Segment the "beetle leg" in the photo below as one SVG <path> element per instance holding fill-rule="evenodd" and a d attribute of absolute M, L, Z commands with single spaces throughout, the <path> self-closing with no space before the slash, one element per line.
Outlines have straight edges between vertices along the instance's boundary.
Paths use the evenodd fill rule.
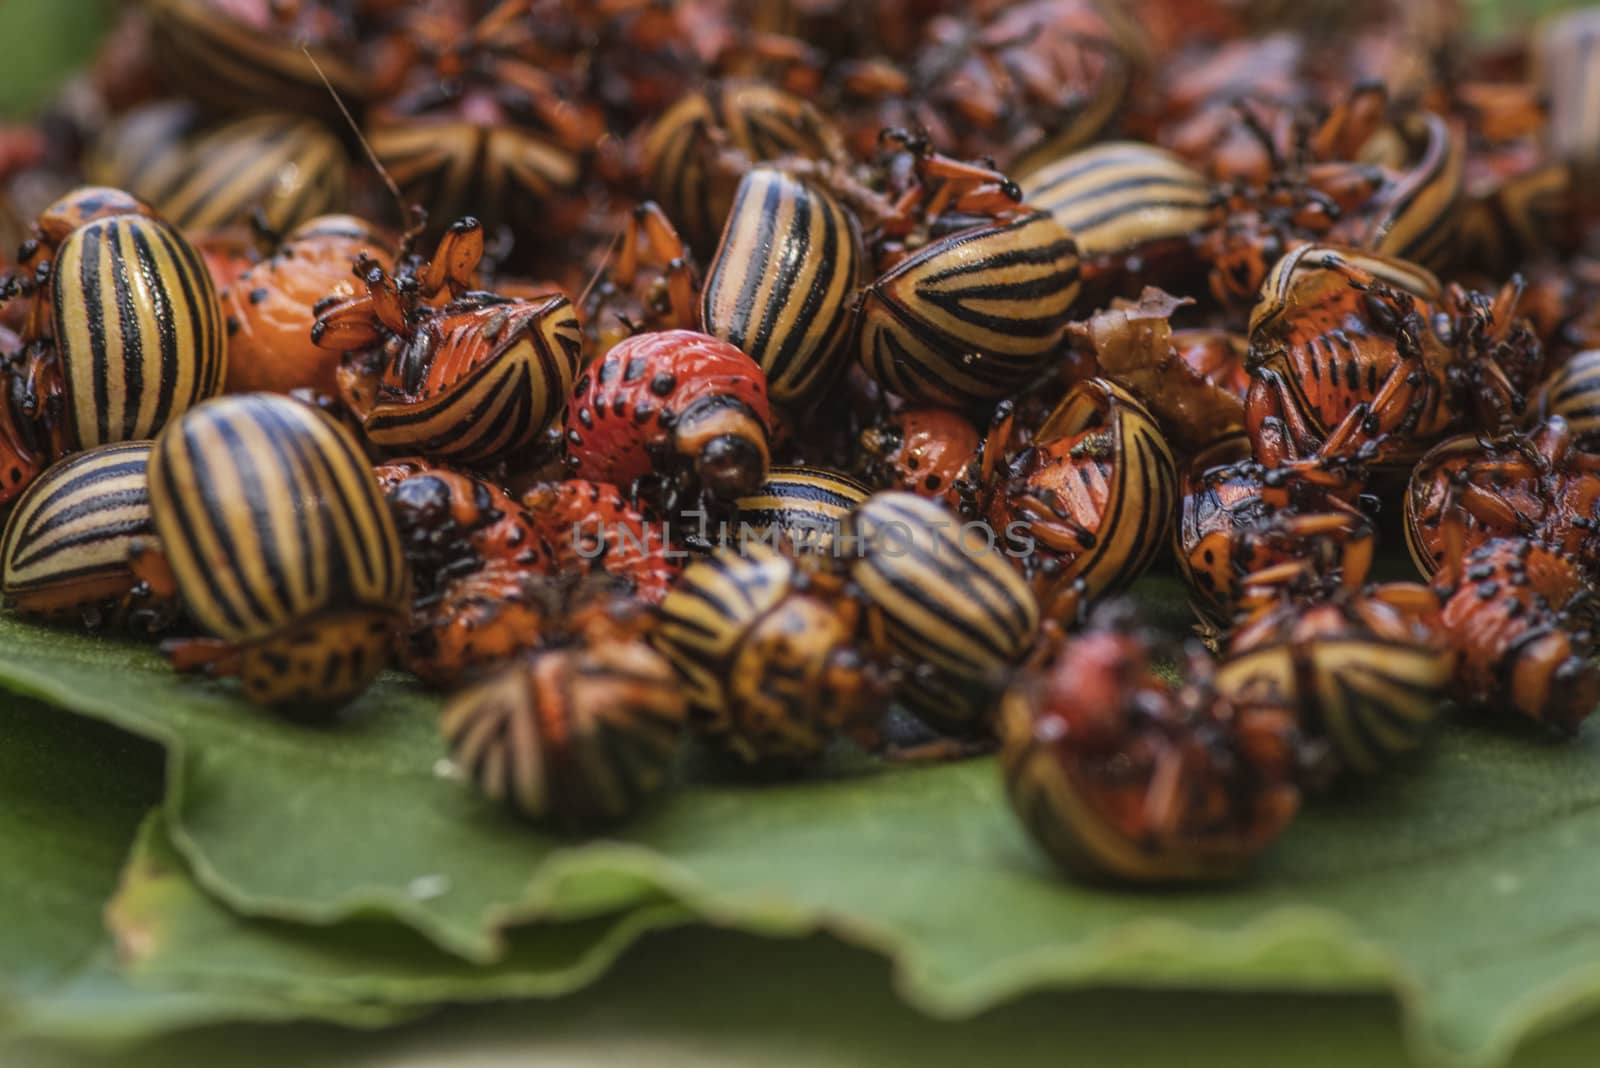
<path fill-rule="evenodd" d="M 213 677 L 238 675 L 240 663 L 240 651 L 236 645 L 219 639 L 199 638 L 180 638 L 163 641 L 160 647 L 162 652 L 168 659 L 175 671 L 185 673 L 201 671 Z"/>
<path fill-rule="evenodd" d="M 373 346 L 383 339 L 372 296 L 368 295 L 346 300 L 324 310 L 313 323 L 310 334 L 311 341 L 319 347 L 341 351 L 353 351 Z"/>
<path fill-rule="evenodd" d="M 485 240 L 483 226 L 476 218 L 464 217 L 451 224 L 441 239 L 432 257 L 425 267 L 420 281 L 425 295 L 431 297 L 448 289 L 452 296 L 459 296 L 472 287 L 475 271 L 484 254 Z"/>

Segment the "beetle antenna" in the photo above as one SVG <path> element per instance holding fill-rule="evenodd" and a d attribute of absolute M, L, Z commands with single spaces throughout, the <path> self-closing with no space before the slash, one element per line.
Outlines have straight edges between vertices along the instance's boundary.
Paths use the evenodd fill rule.
<path fill-rule="evenodd" d="M 340 94 L 331 83 L 307 46 L 302 44 L 302 52 L 329 93 L 369 161 L 385 185 L 397 205 L 399 217 L 403 224 L 413 215 L 396 183 L 376 155 Z"/>
<path fill-rule="evenodd" d="M 593 289 L 604 275 L 623 235 L 623 231 L 619 230 L 612 237 L 602 258 L 575 302 L 575 307 L 580 309 L 584 307 Z"/>

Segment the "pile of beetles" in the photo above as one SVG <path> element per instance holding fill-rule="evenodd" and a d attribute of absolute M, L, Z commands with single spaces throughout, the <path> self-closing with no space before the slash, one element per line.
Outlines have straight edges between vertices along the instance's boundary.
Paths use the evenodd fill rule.
<path fill-rule="evenodd" d="M 167 657 L 297 721 L 325 719 L 392 664 L 448 695 L 440 726 L 462 779 L 524 817 L 581 833 L 612 827 L 674 781 L 690 740 L 714 775 L 804 776 L 838 743 L 897 761 L 951 759 L 997 747 L 1013 807 L 1035 840 L 1074 876 L 1146 883 L 1234 877 L 1287 828 L 1303 800 L 1344 777 L 1400 773 L 1449 709 L 1571 736 L 1600 697 L 1600 8 L 1568 13 L 1504 43 L 1471 40 L 1457 0 L 298 0 L 149 0 L 129 6 L 98 54 L 33 124 L 0 130 L 0 337 L 0 585 L 17 616 L 160 636 Z M 1191 640 L 1158 635 L 1120 594 L 1151 567 L 1181 572 L 1198 622 Z M 1380 539 L 1405 543 L 1422 581 L 1378 581 Z"/>

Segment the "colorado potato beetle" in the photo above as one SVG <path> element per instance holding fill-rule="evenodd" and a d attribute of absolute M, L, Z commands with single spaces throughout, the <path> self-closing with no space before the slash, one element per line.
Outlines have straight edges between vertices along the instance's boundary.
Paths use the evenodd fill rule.
<path fill-rule="evenodd" d="M 753 81 L 733 80 L 713 84 L 702 92 L 689 94 L 664 113 L 644 134 L 641 149 L 643 177 L 652 196 L 663 205 L 693 247 L 707 253 L 723 228 L 733 202 L 740 175 L 721 166 L 716 156 L 724 145 L 752 163 L 793 157 L 824 160 L 836 154 L 840 136 L 810 103 L 786 91 Z"/>
<path fill-rule="evenodd" d="M 1035 434 L 1032 442 L 1013 458 L 1008 458 L 1015 419 L 1004 415 L 985 443 L 979 485 L 985 487 L 981 508 L 993 530 L 1002 531 L 1048 617 L 1070 620 L 1088 603 L 1125 587 L 1147 569 L 1166 542 L 1177 507 L 1177 475 L 1173 457 L 1149 412 L 1121 387 L 1098 378 L 1079 383 L 1068 393 Z"/>
<path fill-rule="evenodd" d="M 285 232 L 318 215 L 345 208 L 348 161 L 340 141 L 317 120 L 282 112 L 268 112 L 234 120 L 174 144 L 159 145 L 143 152 L 118 151 L 112 146 L 102 146 L 106 163 L 90 172 L 95 181 L 127 190 L 152 204 L 163 218 L 185 232 L 197 233 L 263 221 L 273 232 Z M 136 126 L 126 136 L 144 135 Z"/>
<path fill-rule="evenodd" d="M 299 715 L 326 711 L 358 695 L 386 664 L 394 631 L 409 607 L 410 578 L 392 517 L 355 439 L 337 423 L 308 406 L 280 395 L 256 393 L 218 398 L 198 405 L 167 426 L 156 440 L 149 462 L 149 497 L 156 538 L 138 540 L 132 548 L 133 569 L 159 595 L 178 594 L 187 613 L 212 637 L 176 639 L 163 647 L 179 669 L 240 676 L 245 697 Z"/>
<path fill-rule="evenodd" d="M 536 652 L 451 699 L 439 723 L 455 763 L 483 794 L 523 818 L 573 831 L 599 830 L 625 819 L 667 783 L 684 733 L 687 701 L 671 666 L 640 637 L 617 635 L 582 641 L 572 646 Z"/>
<path fill-rule="evenodd" d="M 834 576 L 810 570 L 762 545 L 746 545 L 741 555 L 726 549 L 691 565 L 660 606 L 660 624 L 650 638 L 683 678 L 696 731 L 746 763 L 787 767 L 813 762 L 838 734 L 865 740 L 872 736 L 880 691 L 876 676 L 856 643 L 858 609 Z"/>
<path fill-rule="evenodd" d="M 1133 276 L 1146 285 L 1181 277 L 1197 264 L 1194 247 L 1197 236 L 1212 220 L 1212 190 L 1204 177 L 1165 149 L 1137 142 L 1109 142 L 1075 152 L 1032 172 L 1018 182 L 1027 203 L 1050 213 L 1076 240 L 1084 287 L 1088 293 L 1103 294 L 1119 289 Z"/>
<path fill-rule="evenodd" d="M 1542 349 L 1527 323 L 1516 316 L 1521 287 L 1509 285 L 1491 300 L 1459 289 L 1443 290 L 1429 273 L 1407 263 L 1321 246 L 1305 246 L 1284 257 L 1270 273 L 1250 322 L 1250 369 L 1254 380 L 1246 404 L 1246 422 L 1259 459 L 1269 464 L 1314 454 L 1330 441 L 1370 443 L 1384 437 L 1388 462 L 1412 460 L 1454 425 L 1469 421 L 1491 432 L 1520 416 L 1543 361 Z"/>
<path fill-rule="evenodd" d="M 1185 684 L 1178 686 L 1155 675 L 1152 645 L 1125 617 L 1097 615 L 1090 629 L 1070 640 L 1054 663 L 1037 676 L 1024 676 L 1007 690 L 1000 708 L 1001 767 L 1012 806 L 1035 841 L 1071 875 L 1085 880 L 1142 883 L 1193 882 L 1235 878 L 1284 831 L 1300 807 L 1293 762 L 1295 732 L 1292 720 L 1274 711 L 1244 716 L 1211 687 L 1204 660 L 1191 656 Z"/>
<path fill-rule="evenodd" d="M 629 486 L 659 471 L 675 479 L 692 478 L 714 496 L 728 501 L 756 490 L 765 478 L 769 462 L 770 409 L 762 370 L 751 358 L 728 342 L 688 330 L 638 334 L 618 344 L 579 377 L 566 411 L 568 453 L 575 477 Z"/>
<path fill-rule="evenodd" d="M 1338 767 L 1369 775 L 1420 746 L 1440 716 L 1450 691 L 1456 653 L 1444 633 L 1438 596 L 1425 586 L 1396 583 L 1309 603 L 1292 596 L 1282 597 L 1236 628 L 1214 677 L 1215 690 L 1236 705 L 1259 707 L 1280 705 L 1295 716 L 1309 739 L 1327 741 Z"/>
<path fill-rule="evenodd" d="M 821 468 L 779 465 L 771 468 L 766 481 L 755 494 L 735 500 L 742 535 L 747 527 L 751 537 L 758 540 L 780 541 L 783 546 L 796 551 L 831 552 L 841 525 L 850 510 L 870 496 L 870 488 L 844 474 Z"/>
<path fill-rule="evenodd" d="M 1045 360 L 1059 343 L 1079 293 L 1078 257 L 1074 239 L 1047 212 L 1022 210 L 1010 217 L 979 225 L 928 244 L 904 259 L 864 289 L 857 315 L 858 356 L 869 374 L 891 392 L 912 401 L 957 405 L 1004 396 L 1038 375 Z"/>
<path fill-rule="evenodd" d="M 1600 455 L 1578 449 L 1566 421 L 1556 415 L 1529 432 L 1516 432 L 1496 438 L 1468 435 L 1446 440 L 1424 455 L 1413 470 L 1405 498 L 1406 535 L 1413 560 L 1426 577 L 1438 571 L 1452 530 L 1465 537 L 1468 549 L 1495 537 L 1528 537 L 1574 561 L 1591 578 L 1600 577 Z"/>
<path fill-rule="evenodd" d="M 844 525 L 840 545 L 851 554 L 850 575 L 867 602 L 867 630 L 879 651 L 900 661 L 906 672 L 896 695 L 920 719 L 937 729 L 968 735 L 987 733 L 990 710 L 1012 671 L 1029 650 L 1039 626 L 1039 605 L 993 533 L 962 520 L 935 502 L 906 492 L 882 491 L 855 508 Z"/>
<path fill-rule="evenodd" d="M 1600 704 L 1600 670 L 1593 631 L 1594 595 L 1574 563 L 1526 538 L 1495 538 L 1467 551 L 1463 531 L 1450 534 L 1443 562 L 1431 583 L 1443 602 L 1443 625 L 1458 654 L 1456 665 L 1456 698 L 1469 706 L 1511 709 L 1524 717 L 1571 732 Z"/>
<path fill-rule="evenodd" d="M 176 613 L 172 601 L 153 595 L 133 573 L 128 557 L 131 544 L 153 534 L 147 486 L 148 441 L 104 445 L 63 459 L 44 472 L 17 501 L 0 540 L 0 591 L 9 607 L 24 616 L 85 622 L 90 628 L 109 623 L 147 631 L 161 630 Z"/>
<path fill-rule="evenodd" d="M 1376 547 L 1376 526 L 1359 504 L 1367 473 L 1360 464 L 1324 459 L 1269 469 L 1253 460 L 1248 438 L 1241 431 L 1222 438 L 1194 456 L 1184 472 L 1174 539 L 1175 559 L 1195 598 L 1192 604 L 1204 624 L 1225 629 L 1240 612 L 1247 582 L 1263 573 L 1294 574 L 1309 568 L 1354 592 L 1366 584 Z"/>
<path fill-rule="evenodd" d="M 702 327 L 708 334 L 727 340 L 755 359 L 766 375 L 770 397 L 781 404 L 804 404 L 813 400 L 833 381 L 847 352 L 851 305 L 860 284 L 862 254 L 856 220 L 828 193 L 771 168 L 754 168 L 741 179 L 700 298 Z"/>
<path fill-rule="evenodd" d="M 403 269 L 395 279 L 374 262 L 362 263 L 367 293 L 320 310 L 310 337 L 316 345 L 347 353 L 340 371 L 340 394 L 376 447 L 397 452 L 420 452 L 444 462 L 483 465 L 529 445 L 560 412 L 581 361 L 582 331 L 571 303 L 563 296 L 521 300 L 470 290 L 471 278 L 483 251 L 482 226 L 471 217 L 452 224 L 429 263 Z M 437 307 L 426 302 L 448 293 L 451 299 Z"/>
<path fill-rule="evenodd" d="M 1577 352 L 1546 381 L 1540 396 L 1539 413 L 1541 417 L 1558 416 L 1564 419 L 1579 447 L 1592 449 L 1600 446 L 1600 349 Z"/>
<path fill-rule="evenodd" d="M 340 353 L 316 345 L 310 338 L 319 308 L 357 297 L 360 280 L 353 275 L 352 264 L 360 257 L 386 270 L 393 268 L 394 238 L 355 216 L 330 215 L 312 219 L 287 234 L 266 259 L 247 268 L 220 292 L 228 340 L 227 390 L 231 392 L 312 390 L 331 396 L 337 394 Z"/>
<path fill-rule="evenodd" d="M 353 49 L 351 28 L 324 4 L 282 4 L 252 0 L 225 3 L 220 0 L 153 0 L 143 6 L 150 21 L 152 51 L 162 71 L 195 99 L 217 110 L 243 112 L 259 109 L 264 100 L 286 110 L 337 117 L 336 98 L 359 105 L 371 92 L 371 79 Z M 317 72 L 321 72 L 337 92 L 331 95 Z M 315 58 L 315 66 L 307 63 L 304 48 Z"/>

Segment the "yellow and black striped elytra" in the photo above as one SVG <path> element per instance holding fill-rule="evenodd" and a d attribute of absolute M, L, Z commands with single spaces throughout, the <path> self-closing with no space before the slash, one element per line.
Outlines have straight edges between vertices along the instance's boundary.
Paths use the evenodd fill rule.
<path fill-rule="evenodd" d="M 1301 637 L 1291 633 L 1225 657 L 1214 675 L 1217 692 L 1240 708 L 1255 704 L 1279 704 L 1295 708 L 1303 729 L 1312 737 L 1326 740 L 1341 766 L 1361 774 L 1372 774 L 1421 745 L 1441 715 L 1454 673 L 1455 651 L 1445 642 L 1402 641 L 1361 628 L 1349 626 Z M 1310 609 L 1311 613 L 1330 613 L 1338 610 L 1326 605 Z"/>
<path fill-rule="evenodd" d="M 490 302 L 454 310 L 448 305 L 433 323 L 424 327 L 383 378 L 375 402 L 362 419 L 363 430 L 373 445 L 399 453 L 418 452 L 448 463 L 484 463 L 501 458 L 532 442 L 562 411 L 582 360 L 582 329 L 571 303 L 563 296 L 543 300 Z"/>
<path fill-rule="evenodd" d="M 910 400 L 957 405 L 1001 397 L 1036 377 L 1063 334 L 1080 289 L 1079 264 L 1074 238 L 1046 212 L 1039 211 L 969 229 L 926 245 L 865 288 L 857 316 L 858 355 L 867 373 L 888 390 Z"/>
<path fill-rule="evenodd" d="M 791 157 L 825 159 L 840 142 L 838 133 L 807 101 L 777 88 L 753 81 L 729 80 L 688 95 L 663 114 L 644 136 L 642 154 L 645 179 L 653 198 L 660 203 L 689 244 L 702 253 L 709 251 L 721 232 L 734 199 L 736 181 L 713 165 L 707 153 L 718 140 L 755 163 Z"/>
<path fill-rule="evenodd" d="M 154 205 L 162 217 L 185 232 L 202 232 L 251 223 L 257 210 L 273 232 L 283 233 L 312 218 L 345 208 L 348 160 L 340 141 L 317 120 L 273 111 L 235 120 L 157 152 L 143 151 L 133 144 L 120 151 L 108 145 L 95 178 L 105 184 L 124 188 Z M 136 127 L 125 134 L 128 139 L 163 137 L 161 128 L 145 131 Z M 158 126 L 159 113 L 149 123 Z"/>
<path fill-rule="evenodd" d="M 120 215 L 92 221 L 71 232 L 60 246 L 54 265 L 51 291 L 54 337 L 66 392 L 65 421 L 69 445 L 81 449 L 112 442 L 147 439 L 193 405 L 220 392 L 226 371 L 227 347 L 219 301 L 209 272 L 195 248 L 166 222 L 146 216 Z"/>
<path fill-rule="evenodd" d="M 1027 204 L 1048 211 L 1075 239 L 1079 253 L 1085 260 L 1129 252 L 1163 242 L 1190 239 L 1210 224 L 1212 192 L 1204 176 L 1164 149 L 1138 142 L 1112 142 L 1079 151 L 1056 161 L 1019 180 Z"/>
<path fill-rule="evenodd" d="M 138 580 L 130 568 L 130 547 L 136 539 L 154 534 L 147 490 L 148 441 L 107 445 L 68 456 L 45 471 L 17 501 L 0 540 L 0 589 L 8 605 L 21 614 L 54 619 L 78 618 L 87 621 L 136 622 L 155 630 L 168 616 L 154 598 L 137 597 Z"/>
<path fill-rule="evenodd" d="M 1559 416 L 1564 419 L 1575 440 L 1580 446 L 1592 449 L 1600 445 L 1600 349 L 1578 352 L 1553 374 L 1543 388 L 1539 409 L 1541 422 L 1551 416 Z"/>
<path fill-rule="evenodd" d="M 361 62 L 344 50 L 322 42 L 306 42 L 303 35 L 233 15 L 234 6 L 209 0 L 148 0 L 140 6 L 149 22 L 152 55 L 164 78 L 213 112 L 240 113 L 259 110 L 265 101 L 286 111 L 338 118 L 338 100 L 355 107 L 370 97 L 370 79 Z M 268 11 L 280 5 L 258 5 Z M 307 62 L 307 49 L 316 63 Z"/>
<path fill-rule="evenodd" d="M 520 817 L 576 831 L 600 828 L 623 820 L 668 782 L 684 732 L 687 702 L 670 665 L 645 642 L 605 641 L 539 652 L 452 698 L 441 717 L 441 729 L 459 769 L 487 798 L 503 804 Z"/>
<path fill-rule="evenodd" d="M 1382 255 L 1440 270 L 1449 265 L 1456 253 L 1465 187 L 1464 173 L 1466 148 L 1463 138 L 1439 115 L 1427 114 L 1413 117 L 1402 129 L 1406 136 L 1417 143 L 1417 158 L 1401 180 L 1382 194 L 1377 210 L 1355 244 Z"/>
<path fill-rule="evenodd" d="M 713 745 L 748 764 L 780 768 L 798 767 L 817 759 L 837 733 L 857 734 L 874 717 L 879 693 L 855 644 L 858 615 L 854 601 L 842 595 L 842 580 L 822 573 L 803 572 L 797 563 L 761 544 L 746 544 L 740 552 L 724 549 L 691 565 L 660 605 L 660 623 L 650 638 L 678 672 L 690 702 L 691 725 Z"/>
<path fill-rule="evenodd" d="M 1040 448 L 1093 431 L 1105 433 L 1109 450 L 1097 449 L 1107 462 L 1078 462 L 1065 470 L 1085 482 L 1080 493 L 1064 487 L 1053 487 L 1061 498 L 1103 499 L 1093 545 L 1072 560 L 1058 580 L 1070 583 L 1082 579 L 1082 594 L 1091 601 L 1127 587 L 1151 565 L 1166 545 L 1177 514 L 1179 493 L 1175 461 L 1156 420 L 1132 394 L 1109 380 L 1094 377 L 1072 388 L 1034 436 Z"/>
<path fill-rule="evenodd" d="M 1444 289 L 1437 276 L 1425 268 L 1403 260 L 1331 245 L 1303 245 L 1287 253 L 1274 264 L 1263 282 L 1258 302 L 1252 310 L 1248 330 L 1253 350 L 1258 347 L 1258 342 L 1287 327 L 1295 311 L 1322 298 L 1329 289 L 1344 291 L 1349 289 L 1347 277 L 1335 272 L 1342 264 L 1366 272 L 1382 282 L 1428 303 L 1439 302 Z"/>
<path fill-rule="evenodd" d="M 431 219 L 446 220 L 472 215 L 491 223 L 539 224 L 541 207 L 560 194 L 574 190 L 582 176 L 580 157 L 539 131 L 509 124 L 485 125 L 449 117 L 423 115 L 373 119 L 364 132 L 378 161 L 397 183 L 407 201 L 424 205 Z M 541 220 L 548 228 L 550 216 Z"/>
<path fill-rule="evenodd" d="M 216 641 L 177 643 L 169 650 L 176 662 L 240 675 L 246 697 L 263 704 L 334 705 L 357 695 L 385 664 L 395 623 L 409 607 L 410 581 L 391 514 L 357 442 L 342 426 L 309 406 L 277 394 L 230 395 L 201 404 L 170 424 L 156 440 L 149 467 L 149 492 L 160 557 L 187 612 Z M 152 545 L 135 553 L 135 568 L 144 573 L 140 558 L 157 555 Z"/>
<path fill-rule="evenodd" d="M 702 292 L 702 329 L 735 345 L 758 362 L 766 374 L 770 397 L 777 402 L 799 404 L 812 400 L 834 379 L 847 350 L 852 303 L 860 282 L 862 250 L 855 220 L 831 195 L 774 169 L 757 167 L 742 178 Z"/>
<path fill-rule="evenodd" d="M 969 733 L 981 729 L 989 709 L 1008 680 L 1007 675 L 1029 650 L 1039 624 L 1039 608 L 1028 586 L 994 538 L 973 536 L 958 517 L 933 501 L 904 491 L 877 492 L 852 512 L 842 532 L 853 558 L 849 574 L 869 604 L 869 632 L 880 632 L 889 652 L 907 665 L 906 682 L 896 694 L 914 714 L 936 728 Z"/>
<path fill-rule="evenodd" d="M 782 536 L 798 551 L 830 552 L 842 523 L 851 510 L 870 496 L 871 488 L 845 474 L 823 468 L 778 465 L 769 469 L 767 480 L 757 493 L 735 500 L 741 531 L 748 526 L 752 539 L 770 541 Z"/>

